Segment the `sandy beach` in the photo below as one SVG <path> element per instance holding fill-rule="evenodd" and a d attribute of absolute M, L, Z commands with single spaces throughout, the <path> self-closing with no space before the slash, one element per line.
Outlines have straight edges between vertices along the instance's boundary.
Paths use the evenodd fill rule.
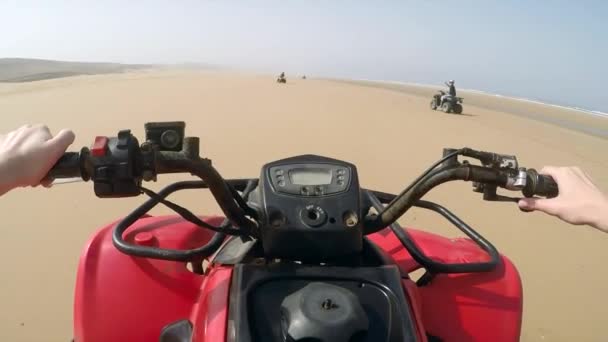
<path fill-rule="evenodd" d="M 429 102 L 435 89 L 410 86 L 288 78 L 287 85 L 278 85 L 271 76 L 216 72 L 172 71 L 167 70 L 75 77 L 26 83 L 0 84 L 0 131 L 5 132 L 26 123 L 46 123 L 54 133 L 65 127 L 73 129 L 77 136 L 73 151 L 90 144 L 96 135 L 115 135 L 118 130 L 128 128 L 142 138 L 144 122 L 185 120 L 187 134 L 201 136 L 201 154 L 211 159 L 225 178 L 257 177 L 261 166 L 268 161 L 305 153 L 325 155 L 357 164 L 362 186 L 396 194 L 441 155 L 443 147 L 467 147 L 517 155 L 521 166 L 539 168 L 545 165 L 578 165 L 588 172 L 602 189 L 608 190 L 608 119 L 567 109 L 474 93 L 460 92 L 464 99 L 464 116 L 429 110 Z M 519 269 L 524 285 L 524 317 L 521 341 L 605 341 L 608 337 L 608 304 L 607 287 L 608 235 L 589 228 L 571 226 L 543 214 L 521 212 L 514 204 L 484 202 L 468 183 L 452 183 L 430 192 L 428 198 L 447 206 L 497 246 Z M 0 199 L 2 221 L 0 315 L 0 341 L 69 341 L 72 337 L 73 289 L 79 255 L 88 238 L 98 228 L 130 212 L 144 198 L 103 200 L 94 196 L 91 182 L 60 185 L 52 189 L 29 189 L 11 192 Z M 455 237 L 457 230 L 436 216 L 415 209 L 401 219 L 405 225 Z M 219 212 L 208 193 L 189 192 L 174 197 L 177 202 L 201 214 Z M 158 189 L 173 180 L 189 178 L 185 175 L 163 177 L 149 188 Z"/>

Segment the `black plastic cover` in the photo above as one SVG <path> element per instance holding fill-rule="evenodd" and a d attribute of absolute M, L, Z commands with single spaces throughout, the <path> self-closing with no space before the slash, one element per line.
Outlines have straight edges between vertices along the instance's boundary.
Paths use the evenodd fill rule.
<path fill-rule="evenodd" d="M 162 330 L 159 341 L 162 342 L 191 342 L 192 336 L 192 323 L 188 320 L 184 319 L 184 320 L 177 321 L 166 326 Z"/>
<path fill-rule="evenodd" d="M 96 157 L 94 161 L 92 178 L 94 182 L 94 190 L 97 197 L 104 198 L 130 197 L 140 195 L 141 175 L 141 165 L 138 140 L 131 134 L 130 130 L 121 130 L 116 138 L 109 138 L 105 156 Z"/>
<path fill-rule="evenodd" d="M 362 222 L 361 197 L 356 167 L 350 163 L 320 156 L 304 155 L 276 161 L 265 165 L 262 169 L 259 188 L 256 193 L 252 193 L 253 206 L 261 211 L 261 240 L 266 256 L 303 261 L 318 262 L 327 261 L 339 256 L 350 255 L 360 252 L 362 247 Z M 278 189 L 284 181 L 284 188 L 289 188 L 288 175 L 289 170 L 304 169 L 307 164 L 316 169 L 324 167 L 331 171 L 332 177 L 331 183 L 316 186 L 312 184 L 302 185 L 302 189 L 311 189 L 299 193 Z"/>
<path fill-rule="evenodd" d="M 146 137 L 146 141 L 156 144 L 161 151 L 181 151 L 183 146 L 183 141 L 185 134 L 185 122 L 181 121 L 176 121 L 174 122 L 149 122 L 144 125 Z"/>

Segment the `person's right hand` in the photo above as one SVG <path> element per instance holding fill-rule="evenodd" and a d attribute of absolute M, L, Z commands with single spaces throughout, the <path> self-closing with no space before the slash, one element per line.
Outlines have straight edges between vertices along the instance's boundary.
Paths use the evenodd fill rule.
<path fill-rule="evenodd" d="M 589 176 L 577 167 L 545 167 L 539 173 L 551 176 L 558 185 L 559 193 L 557 197 L 549 199 L 533 198 L 524 198 L 519 201 L 520 208 L 527 210 L 538 210 L 557 217 L 569 223 L 577 225 L 589 225 L 608 233 L 608 197 L 598 189 Z"/>

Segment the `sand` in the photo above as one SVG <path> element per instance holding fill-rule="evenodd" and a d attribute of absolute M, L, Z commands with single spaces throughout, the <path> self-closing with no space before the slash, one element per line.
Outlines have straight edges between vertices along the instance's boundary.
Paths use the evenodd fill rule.
<path fill-rule="evenodd" d="M 522 166 L 539 168 L 545 165 L 579 165 L 594 177 L 599 186 L 608 190 L 608 140 L 565 124 L 540 120 L 536 116 L 557 116 L 591 128 L 606 128 L 608 120 L 552 107 L 503 99 L 482 98 L 475 107 L 474 94 L 465 94 L 464 115 L 450 115 L 428 109 L 429 91 L 405 87 L 393 89 L 310 79 L 290 79 L 287 85 L 277 85 L 271 77 L 211 72 L 171 72 L 165 71 L 112 75 L 84 76 L 20 84 L 0 84 L 0 131 L 7 131 L 25 123 L 47 123 L 54 132 L 64 127 L 73 128 L 78 136 L 73 148 L 89 145 L 95 135 L 111 135 L 124 128 L 130 128 L 141 137 L 145 121 L 185 120 L 188 134 L 201 136 L 201 153 L 210 158 L 225 177 L 256 177 L 262 164 L 275 159 L 305 153 L 314 153 L 346 160 L 358 164 L 362 185 L 384 191 L 397 192 L 441 155 L 442 148 L 464 146 L 517 155 Z M 606 296 L 608 235 L 586 227 L 570 226 L 546 215 L 521 213 L 513 204 L 484 202 L 466 183 L 453 183 L 429 193 L 428 197 L 447 206 L 489 239 L 517 265 L 523 279 L 525 297 L 522 341 L 603 341 L 608 335 L 608 300 Z M 143 198 L 112 200 L 96 199 L 90 183 L 75 183 L 58 186 L 52 190 L 30 189 L 12 192 L 0 199 L 0 212 L 2 216 L 0 259 L 2 282 L 0 299 L 0 341 L 68 341 L 72 336 L 72 292 L 79 255 L 86 241 L 97 228 L 129 212 Z M 419 210 L 414 210 L 401 220 L 406 224 L 451 236 L 458 235 L 445 221 Z M 218 211 L 208 194 L 189 192 L 176 197 L 178 202 L 202 214 Z M 156 189 L 184 176 L 167 176 L 151 187 Z"/>

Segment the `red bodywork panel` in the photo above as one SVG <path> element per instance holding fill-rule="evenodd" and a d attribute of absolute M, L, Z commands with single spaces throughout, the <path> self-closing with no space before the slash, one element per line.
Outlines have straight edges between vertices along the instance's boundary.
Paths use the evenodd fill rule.
<path fill-rule="evenodd" d="M 74 330 L 75 342 L 118 341 L 157 341 L 163 327 L 178 320 L 189 319 L 193 324 L 193 341 L 225 341 L 228 303 L 232 267 L 213 266 L 205 277 L 192 273 L 181 263 L 132 257 L 121 253 L 113 246 L 111 236 L 114 223 L 97 232 L 86 246 L 80 260 L 75 291 Z M 509 260 L 503 256 L 503 265 L 493 272 L 455 275 L 439 275 L 428 285 L 420 288 L 408 279 L 403 280 L 404 292 L 412 304 L 410 311 L 416 318 L 419 338 L 426 342 L 424 331 L 448 341 L 518 341 L 520 336 L 522 305 L 522 289 L 518 272 Z M 125 240 L 175 249 L 189 249 L 205 245 L 214 233 L 198 227 L 177 216 L 143 217 L 126 231 Z M 434 259 L 446 262 L 458 262 L 487 260 L 486 254 L 468 239 L 450 239 L 409 228 L 410 234 L 421 250 Z M 404 272 L 410 272 L 420 267 L 387 229 L 369 236 L 371 240 L 390 255 Z M 223 217 L 205 218 L 210 224 L 221 225 Z"/>
<path fill-rule="evenodd" d="M 427 332 L 448 341 L 485 341 L 504 342 L 519 341 L 520 335 L 523 304 L 523 294 L 519 273 L 509 259 L 502 255 L 502 265 L 493 271 L 486 273 L 458 274 L 442 274 L 437 276 L 426 286 L 417 288 L 422 306 L 422 321 Z M 468 238 L 450 239 L 426 232 L 408 228 L 409 234 L 423 252 L 432 259 L 448 263 L 456 263 L 488 261 L 489 257 Z M 408 273 L 420 268 L 410 255 L 402 246 L 396 236 L 386 229 L 370 236 L 369 239 L 391 255 L 402 270 Z"/>
<path fill-rule="evenodd" d="M 183 263 L 132 257 L 122 253 L 113 246 L 111 237 L 115 222 L 97 232 L 85 248 L 80 260 L 75 290 L 74 323 L 75 342 L 118 341 L 158 341 L 160 331 L 166 325 L 178 320 L 190 318 L 197 307 L 201 305 L 207 305 L 209 301 L 203 294 L 214 292 L 209 287 L 212 277 L 203 283 L 204 277 L 190 272 Z M 213 232 L 203 229 L 178 217 L 166 217 L 147 217 L 139 220 L 125 232 L 124 238 L 131 243 L 136 236 L 135 232 L 150 232 L 156 245 L 160 240 L 162 248 L 189 249 L 204 245 L 212 236 Z M 220 225 L 224 218 L 217 217 L 207 219 L 211 224 Z M 218 270 L 214 273 L 224 277 L 226 272 Z"/>

